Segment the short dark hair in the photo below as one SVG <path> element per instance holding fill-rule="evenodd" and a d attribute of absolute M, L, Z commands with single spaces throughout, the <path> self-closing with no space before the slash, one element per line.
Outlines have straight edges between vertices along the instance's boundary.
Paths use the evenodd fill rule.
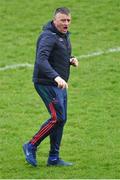
<path fill-rule="evenodd" d="M 64 7 L 60 7 L 56 9 L 54 13 L 54 16 L 58 13 L 69 15 L 70 14 L 70 10 L 68 8 Z"/>

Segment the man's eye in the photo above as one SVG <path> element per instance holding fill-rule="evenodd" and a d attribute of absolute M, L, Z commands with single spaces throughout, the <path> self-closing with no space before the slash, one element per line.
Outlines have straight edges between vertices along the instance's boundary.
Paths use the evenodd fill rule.
<path fill-rule="evenodd" d="M 67 22 L 65 21 L 70 22 L 70 19 L 63 19 L 60 21 L 65 22 Z"/>

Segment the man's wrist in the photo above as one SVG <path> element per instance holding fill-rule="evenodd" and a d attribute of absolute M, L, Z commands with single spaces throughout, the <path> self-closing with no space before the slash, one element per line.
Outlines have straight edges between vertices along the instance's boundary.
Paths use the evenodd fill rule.
<path fill-rule="evenodd" d="M 54 81 L 58 78 L 60 78 L 59 74 L 58 77 L 57 75 L 54 79 Z"/>

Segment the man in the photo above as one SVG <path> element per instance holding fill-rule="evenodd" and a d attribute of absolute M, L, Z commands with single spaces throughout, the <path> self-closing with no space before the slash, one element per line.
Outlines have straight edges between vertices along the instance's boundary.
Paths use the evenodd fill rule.
<path fill-rule="evenodd" d="M 23 148 L 27 162 L 33 166 L 37 166 L 36 154 L 37 148 L 44 139 L 49 135 L 50 137 L 50 149 L 48 158 L 47 165 L 58 165 L 69 166 L 73 163 L 66 162 L 59 157 L 60 144 L 61 142 L 63 132 L 63 128 L 67 119 L 67 92 L 68 84 L 67 82 L 69 77 L 70 65 L 77 67 L 78 65 L 78 60 L 71 56 L 71 46 L 70 42 L 68 29 L 71 21 L 71 15 L 69 9 L 63 7 L 56 9 L 53 20 L 43 27 L 43 31 L 38 39 L 37 43 L 36 54 L 36 59 L 34 67 L 33 80 L 35 88 L 40 97 L 41 97 L 51 116 L 41 127 L 40 129 L 33 137 L 29 142 L 23 145 Z"/>

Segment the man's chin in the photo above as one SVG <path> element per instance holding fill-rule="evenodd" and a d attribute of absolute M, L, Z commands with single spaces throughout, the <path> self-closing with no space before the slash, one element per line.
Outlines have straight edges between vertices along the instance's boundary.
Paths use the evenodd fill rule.
<path fill-rule="evenodd" d="M 64 34 L 67 33 L 68 30 L 63 30 L 62 34 L 63 32 Z"/>

